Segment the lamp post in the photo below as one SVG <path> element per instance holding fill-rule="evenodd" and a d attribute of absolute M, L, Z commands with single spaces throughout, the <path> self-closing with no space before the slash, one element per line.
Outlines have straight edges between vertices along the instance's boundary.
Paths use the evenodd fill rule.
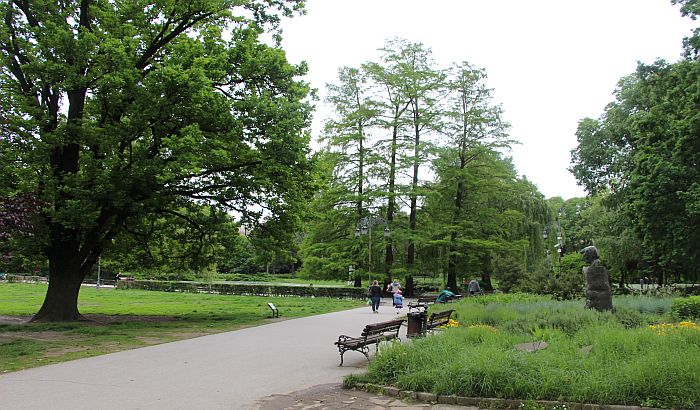
<path fill-rule="evenodd" d="M 554 247 L 557 251 L 558 255 L 558 276 L 562 275 L 561 274 L 561 259 L 563 252 L 564 240 L 560 223 L 559 218 L 562 212 L 562 209 L 559 209 L 555 223 L 557 231 L 557 241 Z M 548 223 L 545 227 L 543 231 L 543 240 L 546 240 L 548 238 L 548 234 L 552 224 Z M 549 254 L 549 251 L 546 253 Z"/>
<path fill-rule="evenodd" d="M 390 230 L 385 220 L 380 217 L 373 217 L 369 216 L 361 219 L 356 226 L 354 233 L 356 239 L 361 236 L 368 235 L 368 279 L 371 283 L 372 257 L 372 227 L 377 224 L 385 225 L 384 231 L 384 237 L 387 238 L 390 236 Z"/>

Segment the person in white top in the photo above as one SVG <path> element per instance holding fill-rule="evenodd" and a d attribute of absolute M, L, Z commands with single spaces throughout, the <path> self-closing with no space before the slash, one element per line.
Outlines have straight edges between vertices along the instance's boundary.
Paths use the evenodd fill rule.
<path fill-rule="evenodd" d="M 395 280 L 387 286 L 387 292 L 389 292 L 393 294 L 401 290 L 401 287 L 399 282 L 397 281 L 399 280 Z"/>

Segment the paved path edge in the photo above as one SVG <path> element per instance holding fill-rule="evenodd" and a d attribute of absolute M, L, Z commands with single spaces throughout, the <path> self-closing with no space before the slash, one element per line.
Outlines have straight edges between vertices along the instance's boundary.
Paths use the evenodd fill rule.
<path fill-rule="evenodd" d="M 517 399 L 507 399 L 472 397 L 468 397 L 452 395 L 439 395 L 432 393 L 420 392 L 404 390 L 391 386 L 386 386 L 369 383 L 349 382 L 343 382 L 343 388 L 363 390 L 371 393 L 397 397 L 401 399 L 417 401 L 427 403 L 433 403 L 484 408 L 511 409 L 522 409 L 526 403 L 531 403 L 532 401 L 525 401 Z M 572 410 L 662 410 L 656 408 L 648 407 L 619 405 L 604 405 L 588 403 L 580 403 L 538 400 L 533 401 L 547 409 Z"/>

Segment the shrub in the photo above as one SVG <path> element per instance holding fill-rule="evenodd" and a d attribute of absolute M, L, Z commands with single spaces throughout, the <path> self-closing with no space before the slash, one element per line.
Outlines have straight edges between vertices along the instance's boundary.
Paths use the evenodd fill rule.
<path fill-rule="evenodd" d="M 685 298 L 678 298 L 674 299 L 671 309 L 673 316 L 678 319 L 700 319 L 700 296 L 692 296 Z"/>
<path fill-rule="evenodd" d="M 576 299 L 584 295 L 585 281 L 582 274 L 582 268 L 585 264 L 580 255 L 571 253 L 566 255 L 561 258 L 561 268 L 555 266 L 550 270 L 545 267 L 541 267 L 535 271 L 527 274 L 521 286 L 522 290 L 539 294 L 545 294 L 550 295 L 556 299 L 562 300 Z"/>

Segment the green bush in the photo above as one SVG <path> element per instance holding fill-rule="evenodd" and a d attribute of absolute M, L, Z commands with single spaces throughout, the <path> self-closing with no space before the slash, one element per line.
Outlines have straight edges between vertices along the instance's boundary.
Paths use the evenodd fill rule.
<path fill-rule="evenodd" d="M 672 313 L 675 318 L 682 319 L 700 319 L 700 296 L 691 296 L 686 298 L 678 298 L 674 299 L 671 309 Z"/>
<path fill-rule="evenodd" d="M 544 294 L 551 295 L 554 299 L 563 300 L 576 299 L 584 295 L 585 281 L 581 271 L 585 263 L 579 254 L 570 253 L 562 257 L 560 261 L 561 266 L 541 267 L 533 272 L 527 274 L 520 287 L 524 291 L 539 294 Z"/>

